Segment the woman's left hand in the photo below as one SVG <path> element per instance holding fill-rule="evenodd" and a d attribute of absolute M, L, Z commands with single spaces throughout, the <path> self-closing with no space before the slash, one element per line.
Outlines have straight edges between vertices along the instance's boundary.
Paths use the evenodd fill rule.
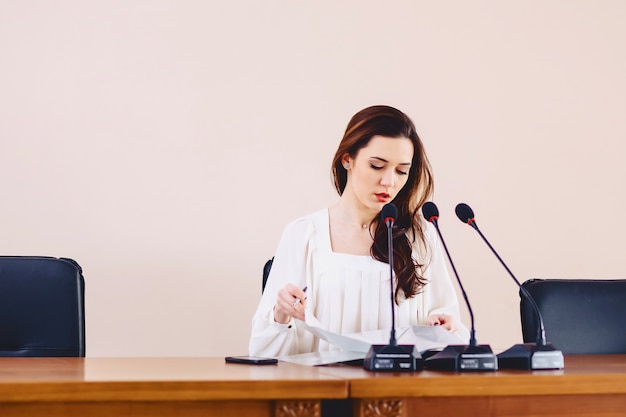
<path fill-rule="evenodd" d="M 429 324 L 435 326 L 440 325 L 449 331 L 453 332 L 457 330 L 456 321 L 454 316 L 443 314 L 431 314 L 427 320 Z"/>

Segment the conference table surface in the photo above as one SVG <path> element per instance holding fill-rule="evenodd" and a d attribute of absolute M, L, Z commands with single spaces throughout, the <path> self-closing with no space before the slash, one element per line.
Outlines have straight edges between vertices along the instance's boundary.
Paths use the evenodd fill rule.
<path fill-rule="evenodd" d="M 626 355 L 565 355 L 565 369 L 535 371 L 513 370 L 499 370 L 495 372 L 466 372 L 424 371 L 409 373 L 369 372 L 355 366 L 327 366 L 315 367 L 283 362 L 273 365 L 246 365 L 225 363 L 224 358 L 177 357 L 81 358 L 0 358 L 0 416 L 22 415 L 69 416 L 158 415 L 319 416 L 319 400 L 344 399 L 354 402 L 354 415 L 365 416 L 459 415 L 554 416 L 560 415 L 593 416 L 609 416 L 626 415 Z"/>
<path fill-rule="evenodd" d="M 532 371 L 522 370 L 499 370 L 495 372 L 464 372 L 422 371 L 418 373 L 385 374 L 368 372 L 362 369 L 346 369 L 336 373 L 350 382 L 350 398 L 357 401 L 355 416 L 386 416 L 409 417 L 461 416 L 552 417 L 609 417 L 626 416 L 626 355 L 565 355 L 565 369 Z"/>

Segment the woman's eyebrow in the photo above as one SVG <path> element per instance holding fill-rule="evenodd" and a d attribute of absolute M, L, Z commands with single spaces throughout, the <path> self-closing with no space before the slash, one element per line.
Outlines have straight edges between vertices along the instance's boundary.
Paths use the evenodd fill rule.
<path fill-rule="evenodd" d="M 373 156 L 369 158 L 372 159 L 373 159 L 386 163 L 390 162 L 389 161 L 383 158 L 375 156 Z M 398 165 L 402 165 L 409 166 L 411 165 L 411 162 L 405 162 Z"/>

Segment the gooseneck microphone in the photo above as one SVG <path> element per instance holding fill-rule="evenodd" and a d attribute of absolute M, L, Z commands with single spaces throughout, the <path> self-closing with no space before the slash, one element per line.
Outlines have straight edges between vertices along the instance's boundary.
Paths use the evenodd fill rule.
<path fill-rule="evenodd" d="M 389 277 L 390 275 L 390 299 L 392 308 L 391 311 L 392 322 L 391 329 L 389 346 L 396 346 L 397 342 L 395 336 L 395 314 L 394 297 L 393 274 L 393 226 L 397 217 L 397 207 L 392 203 L 390 204 L 386 204 L 381 211 L 381 218 L 387 227 L 388 247 Z"/>
<path fill-rule="evenodd" d="M 523 294 L 533 306 L 533 308 L 537 317 L 539 325 L 537 331 L 537 337 L 536 341 L 537 345 L 546 345 L 546 340 L 544 324 L 539 309 L 534 300 L 514 275 L 477 226 L 474 216 L 473 210 L 465 203 L 460 203 L 455 207 L 455 212 L 458 218 L 464 223 L 466 223 L 474 228 L 478 233 L 517 285 Z"/>
<path fill-rule="evenodd" d="M 520 292 L 532 307 L 537 318 L 538 324 L 536 339 L 536 343 L 518 344 L 503 352 L 498 355 L 500 365 L 504 368 L 527 369 L 561 369 L 565 366 L 562 352 L 554 348 L 552 344 L 548 343 L 546 339 L 544 323 L 539 309 L 534 299 L 522 285 L 486 238 L 479 228 L 475 220 L 473 211 L 470 206 L 464 203 L 460 203 L 455 207 L 455 212 L 460 221 L 469 225 L 477 232 L 508 273 L 518 287 Z"/>
<path fill-rule="evenodd" d="M 432 202 L 426 202 L 422 207 L 422 212 L 425 219 L 434 225 L 444 248 L 446 255 L 458 283 L 470 315 L 471 321 L 471 325 L 469 345 L 449 345 L 440 352 L 433 355 L 425 360 L 425 367 L 431 369 L 461 371 L 494 371 L 498 369 L 498 361 L 496 355 L 494 355 L 489 345 L 478 345 L 475 335 L 474 315 L 468 298 L 444 240 L 438 224 L 439 211 L 436 205 Z"/>
<path fill-rule="evenodd" d="M 420 353 L 414 345 L 398 345 L 395 336 L 395 310 L 394 295 L 393 262 L 393 227 L 398 214 L 397 207 L 392 203 L 387 203 L 380 212 L 381 220 L 387 225 L 388 249 L 390 284 L 391 316 L 392 320 L 390 334 L 390 340 L 388 345 L 372 345 L 365 357 L 363 366 L 365 370 L 374 371 L 414 371 L 423 369 L 423 362 Z"/>
<path fill-rule="evenodd" d="M 466 304 L 470 316 L 471 324 L 469 345 L 473 346 L 477 345 L 475 334 L 475 325 L 473 312 L 468 298 L 458 274 L 450 255 L 446 244 L 441 234 L 438 224 L 438 220 L 439 214 L 437 206 L 431 202 L 426 202 L 422 207 L 422 211 L 425 219 L 434 225 L 439 236 L 453 271 Z"/>

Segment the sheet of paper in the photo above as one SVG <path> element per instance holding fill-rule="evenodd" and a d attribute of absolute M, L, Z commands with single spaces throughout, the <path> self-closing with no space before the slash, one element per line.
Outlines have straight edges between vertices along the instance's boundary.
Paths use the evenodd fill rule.
<path fill-rule="evenodd" d="M 412 345 L 416 346 L 419 352 L 423 353 L 427 350 L 431 349 L 442 348 L 448 345 L 457 345 L 464 344 L 461 340 L 452 333 L 440 326 L 418 325 L 414 326 L 396 329 L 396 340 L 398 345 Z M 384 345 L 389 344 L 390 338 L 390 329 L 385 329 L 344 335 L 343 337 L 379 345 Z"/>
<path fill-rule="evenodd" d="M 347 351 L 367 353 L 372 343 L 366 340 L 352 337 L 349 337 L 331 332 L 323 328 L 322 324 L 314 317 L 307 314 L 305 322 L 298 324 L 303 324 L 308 331 L 331 344 L 338 347 L 343 350 Z"/>
<path fill-rule="evenodd" d="M 335 364 L 363 359 L 364 359 L 366 353 L 360 352 L 334 351 L 324 351 L 322 352 L 314 352 L 288 356 L 279 358 L 281 361 L 312 366 L 317 366 Z"/>
<path fill-rule="evenodd" d="M 296 363 L 313 366 L 325 365 L 363 359 L 372 345 L 388 345 L 390 340 L 390 329 L 383 329 L 342 335 L 326 330 L 318 320 L 311 315 L 307 315 L 306 322 L 298 322 L 307 330 L 340 350 L 317 352 L 281 357 L 281 361 Z M 396 330 L 396 340 L 399 345 L 415 345 L 421 354 L 430 349 L 439 349 L 449 345 L 459 345 L 465 343 L 460 339 L 440 326 L 422 326 L 404 327 Z"/>
<path fill-rule="evenodd" d="M 306 329 L 327 342 L 345 351 L 362 352 L 366 354 L 372 344 L 383 345 L 388 344 L 390 339 L 390 329 L 383 329 L 357 333 L 341 335 L 326 330 L 316 318 L 309 315 L 304 323 Z M 429 349 L 442 348 L 448 345 L 453 345 L 464 344 L 461 339 L 440 326 L 432 326 L 422 325 L 420 326 L 413 326 L 396 329 L 396 340 L 398 344 L 402 344 L 415 345 L 421 353 Z"/>

